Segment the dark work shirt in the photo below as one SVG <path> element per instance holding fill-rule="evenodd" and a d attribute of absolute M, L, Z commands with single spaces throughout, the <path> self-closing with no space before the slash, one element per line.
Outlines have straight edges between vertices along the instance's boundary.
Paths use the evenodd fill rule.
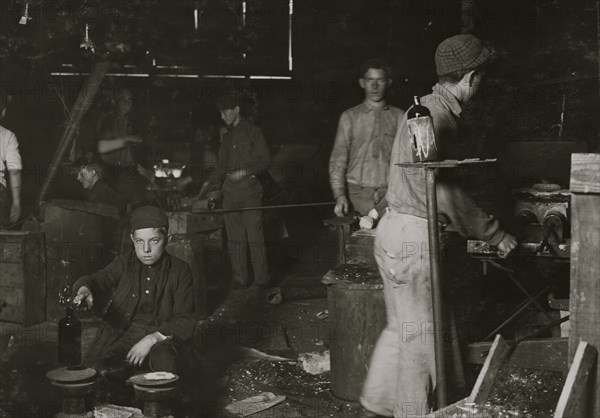
<path fill-rule="evenodd" d="M 152 314 L 153 322 L 156 326 L 155 330 L 166 336 L 172 336 L 184 342 L 192 336 L 195 326 L 193 289 L 191 272 L 188 264 L 174 256 L 165 253 L 160 262 L 154 265 L 156 282 L 156 290 L 152 298 L 153 309 Z M 95 273 L 80 278 L 74 285 L 75 290 L 82 286 L 88 287 L 94 294 L 108 294 L 113 288 L 112 301 L 104 318 L 114 329 L 126 330 L 131 324 L 137 313 L 136 309 L 140 306 L 140 277 L 147 277 L 147 267 L 140 262 L 134 252 L 118 256 L 108 265 Z"/>
<path fill-rule="evenodd" d="M 155 286 L 157 278 L 157 268 L 154 266 L 147 266 L 141 270 L 141 273 L 138 278 L 138 286 L 140 298 L 139 299 L 139 303 L 133 317 L 133 322 L 143 322 L 148 323 L 153 321 Z"/>
<path fill-rule="evenodd" d="M 239 170 L 246 170 L 248 175 L 256 175 L 267 169 L 270 161 L 270 154 L 261 129 L 250 122 L 242 119 L 237 126 L 232 126 L 228 127 L 226 132 L 223 136 L 218 157 L 218 161 L 215 172 L 210 179 L 212 183 L 218 183 L 222 182 L 227 174 Z"/>

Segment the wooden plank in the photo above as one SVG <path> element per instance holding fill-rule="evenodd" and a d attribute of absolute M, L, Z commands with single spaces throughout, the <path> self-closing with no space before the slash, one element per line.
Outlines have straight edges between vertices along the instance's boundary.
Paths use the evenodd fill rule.
<path fill-rule="evenodd" d="M 569 342 L 568 338 L 549 338 L 545 339 L 525 340 L 518 344 L 509 354 L 505 360 L 506 364 L 514 365 L 519 367 L 553 371 L 566 373 L 568 370 L 568 356 Z M 484 364 L 486 359 L 486 355 L 490 350 L 492 342 L 478 342 L 469 345 L 466 355 L 466 362 L 473 364 Z"/>
<path fill-rule="evenodd" d="M 495 338 L 488 355 L 481 370 L 473 389 L 468 399 L 468 402 L 481 403 L 485 403 L 492 389 L 493 383 L 500 368 L 509 351 L 509 346 L 499 333 Z"/>
<path fill-rule="evenodd" d="M 600 194 L 593 194 L 573 193 L 571 210 L 572 218 L 572 234 L 570 284 L 570 306 L 571 324 L 569 354 L 569 358 L 573 358 L 578 347 L 580 341 L 586 341 L 593 347 L 600 348 L 600 303 L 600 256 L 599 252 L 600 232 Z M 600 396 L 596 396 L 586 416 L 600 416 Z M 597 372 L 598 366 L 596 365 L 595 377 L 591 390 L 596 394 L 600 392 L 600 373 Z"/>
<path fill-rule="evenodd" d="M 574 153 L 571 157 L 571 168 L 570 191 L 576 193 L 600 193 L 600 153 L 590 154 Z"/>
<path fill-rule="evenodd" d="M 597 358 L 597 350 L 583 340 L 579 344 L 557 405 L 554 415 L 555 418 L 568 418 L 582 416 L 587 416 L 583 411 L 585 408 L 585 403 L 593 397 L 597 397 L 597 393 L 589 390 L 588 380 Z"/>

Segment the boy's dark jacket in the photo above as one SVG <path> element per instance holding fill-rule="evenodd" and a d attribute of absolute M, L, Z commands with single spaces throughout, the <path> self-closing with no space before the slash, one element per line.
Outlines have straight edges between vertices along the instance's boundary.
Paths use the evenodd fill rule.
<path fill-rule="evenodd" d="M 187 263 L 165 252 L 160 261 L 152 267 L 158 269 L 154 306 L 154 314 L 153 325 L 158 327 L 157 331 L 166 336 L 170 336 L 179 341 L 185 341 L 191 337 L 195 328 L 194 303 L 191 272 Z M 82 286 L 88 287 L 94 296 L 108 293 L 112 291 L 112 299 L 104 317 L 105 321 L 115 329 L 122 332 L 128 328 L 140 298 L 140 278 L 145 277 L 146 266 L 139 261 L 133 250 L 127 254 L 119 255 L 107 266 L 95 273 L 81 277 L 74 285 L 74 289 L 78 289 Z"/>

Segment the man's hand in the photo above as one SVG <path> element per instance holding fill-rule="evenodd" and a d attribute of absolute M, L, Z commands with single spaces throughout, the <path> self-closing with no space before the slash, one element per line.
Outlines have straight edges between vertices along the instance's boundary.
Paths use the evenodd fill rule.
<path fill-rule="evenodd" d="M 130 136 L 126 136 L 122 138 L 124 146 L 132 145 L 142 143 L 143 141 L 142 137 L 131 135 Z"/>
<path fill-rule="evenodd" d="M 20 202 L 16 201 L 13 201 L 11 205 L 9 220 L 9 225 L 18 221 L 21 215 L 21 207 Z"/>
<path fill-rule="evenodd" d="M 154 345 L 161 341 L 160 336 L 156 333 L 145 336 L 132 347 L 128 353 L 126 358 L 129 364 L 136 366 L 141 366 L 143 362 L 147 356 Z"/>
<path fill-rule="evenodd" d="M 513 236 L 509 234 L 505 234 L 504 238 L 501 241 L 498 245 L 498 255 L 502 258 L 506 258 L 511 251 L 516 247 L 517 243 L 516 238 Z"/>
<path fill-rule="evenodd" d="M 231 181 L 235 183 L 239 182 L 246 178 L 248 175 L 247 171 L 244 169 L 239 169 L 227 174 L 227 178 Z"/>
<path fill-rule="evenodd" d="M 344 216 L 348 214 L 349 205 L 348 200 L 345 196 L 339 196 L 336 200 L 336 205 L 334 209 L 334 212 L 336 216 L 340 217 Z"/>
<path fill-rule="evenodd" d="M 85 286 L 81 286 L 78 290 L 74 299 L 73 298 L 73 302 L 78 306 L 83 303 L 85 303 L 84 309 L 91 309 L 93 306 L 93 296 L 89 288 Z"/>

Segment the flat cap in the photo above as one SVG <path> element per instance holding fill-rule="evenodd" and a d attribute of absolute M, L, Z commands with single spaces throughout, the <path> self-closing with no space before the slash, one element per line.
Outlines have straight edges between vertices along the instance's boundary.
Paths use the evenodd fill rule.
<path fill-rule="evenodd" d="M 469 34 L 460 34 L 449 38 L 441 42 L 436 51 L 435 56 L 437 75 L 442 76 L 458 71 L 469 71 L 477 68 L 489 61 L 492 55 L 492 49 L 482 41 L 474 36 Z"/>
<path fill-rule="evenodd" d="M 169 222 L 165 213 L 157 207 L 153 206 L 145 206 L 135 209 L 132 213 L 130 222 L 132 231 L 147 228 L 168 228 Z"/>

